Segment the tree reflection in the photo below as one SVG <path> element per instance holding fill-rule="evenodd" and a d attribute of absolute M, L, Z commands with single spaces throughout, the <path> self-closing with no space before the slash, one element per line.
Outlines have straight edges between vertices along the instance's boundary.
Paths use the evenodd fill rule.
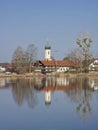
<path fill-rule="evenodd" d="M 69 78 L 69 89 L 65 91 L 67 95 L 70 99 L 72 102 L 78 102 L 76 101 L 80 100 L 81 91 L 82 91 L 80 87 L 80 81 L 76 78 Z"/>
<path fill-rule="evenodd" d="M 70 79 L 69 84 L 70 82 L 70 87 L 71 89 L 70 88 L 67 92 L 66 90 L 66 93 L 73 103 L 74 101 L 76 105 L 78 102 L 78 105 L 76 107 L 77 112 L 81 115 L 80 116 L 84 118 L 88 116 L 86 115 L 90 115 L 92 112 L 92 108 L 90 104 L 90 101 L 92 96 L 92 92 L 91 88 L 89 84 L 89 78 L 81 78 L 83 77 L 79 78 Z M 71 88 L 72 85 L 73 87 L 73 84 L 79 85 L 77 86 L 79 87 L 74 87 Z"/>
<path fill-rule="evenodd" d="M 92 112 L 92 108 L 90 104 L 90 100 L 92 95 L 91 96 L 92 92 L 91 94 L 92 91 L 90 90 L 89 81 L 88 83 L 89 79 L 87 78 L 83 79 L 82 80 L 82 94 L 80 102 L 78 106 L 77 107 L 77 112 L 81 114 L 84 118 Z"/>
<path fill-rule="evenodd" d="M 36 105 L 37 101 L 36 91 L 34 91 L 34 85 L 33 87 L 34 81 L 35 80 L 29 79 L 12 79 L 12 84 L 13 82 L 12 87 L 12 89 L 13 97 L 16 103 L 20 106 L 24 103 L 25 100 L 29 106 L 30 107 L 32 108 Z"/>

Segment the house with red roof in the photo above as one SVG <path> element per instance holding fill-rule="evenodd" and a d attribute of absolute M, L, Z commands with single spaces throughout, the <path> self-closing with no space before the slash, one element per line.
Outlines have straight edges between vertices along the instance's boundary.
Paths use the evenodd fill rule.
<path fill-rule="evenodd" d="M 70 70 L 71 69 L 72 69 L 76 68 L 76 64 L 75 66 L 74 62 L 67 60 L 48 60 L 50 61 L 46 60 L 40 60 L 39 63 L 42 69 L 42 72 L 47 72 L 45 73 L 54 72 L 66 72 Z"/>
<path fill-rule="evenodd" d="M 39 60 L 38 62 L 38 66 L 39 66 L 37 69 L 38 71 L 38 68 L 40 69 L 39 70 L 43 72 L 44 73 L 59 72 L 66 72 L 72 69 L 74 69 L 74 70 L 78 67 L 73 61 L 67 60 L 55 60 L 51 58 L 51 48 L 49 44 L 48 43 L 45 47 L 45 56 L 44 60 Z"/>

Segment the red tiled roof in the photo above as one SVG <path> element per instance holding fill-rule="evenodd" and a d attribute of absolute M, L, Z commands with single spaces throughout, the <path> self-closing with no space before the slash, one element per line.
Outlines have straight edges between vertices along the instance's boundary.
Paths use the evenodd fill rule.
<path fill-rule="evenodd" d="M 65 60 L 47 60 L 49 61 L 45 60 L 40 60 L 42 61 L 38 61 L 45 66 L 56 66 L 61 67 L 59 66 L 64 67 L 69 67 L 76 66 L 73 61 Z"/>

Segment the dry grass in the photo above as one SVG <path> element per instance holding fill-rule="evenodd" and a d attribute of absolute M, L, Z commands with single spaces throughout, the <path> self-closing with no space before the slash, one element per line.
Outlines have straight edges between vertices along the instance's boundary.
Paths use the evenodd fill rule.
<path fill-rule="evenodd" d="M 0 76 L 0 78 L 4 78 L 9 77 L 13 78 L 14 77 L 36 77 L 34 76 L 38 77 L 49 76 L 64 77 L 79 77 L 77 76 L 82 77 L 98 77 L 98 72 L 91 72 L 89 73 L 73 73 L 75 74 L 67 73 L 52 73 L 44 75 L 45 74 L 39 73 L 33 73 L 19 74 L 14 74 L 16 73 L 9 74 L 5 74 L 1 73 Z"/>

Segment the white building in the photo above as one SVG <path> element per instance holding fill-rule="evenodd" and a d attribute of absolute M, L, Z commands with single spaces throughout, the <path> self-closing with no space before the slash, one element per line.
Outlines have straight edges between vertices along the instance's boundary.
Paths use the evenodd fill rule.
<path fill-rule="evenodd" d="M 7 69 L 1 66 L 0 67 L 0 72 L 5 72 L 6 70 Z"/>
<path fill-rule="evenodd" d="M 89 66 L 89 71 L 98 71 L 98 60 L 97 59 L 93 61 Z"/>

